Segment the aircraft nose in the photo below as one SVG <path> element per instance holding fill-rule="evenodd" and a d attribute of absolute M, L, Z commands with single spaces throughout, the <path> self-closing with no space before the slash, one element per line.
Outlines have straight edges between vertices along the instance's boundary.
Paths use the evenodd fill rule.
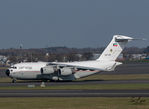
<path fill-rule="evenodd" d="M 7 76 L 11 75 L 10 74 L 10 70 L 8 68 L 5 73 L 6 73 Z"/>

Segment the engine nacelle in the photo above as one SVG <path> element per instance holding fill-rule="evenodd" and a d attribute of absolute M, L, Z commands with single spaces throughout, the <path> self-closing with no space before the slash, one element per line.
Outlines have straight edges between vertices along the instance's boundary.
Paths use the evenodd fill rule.
<path fill-rule="evenodd" d="M 47 66 L 42 68 L 41 69 L 41 74 L 51 74 L 55 72 L 55 68 L 52 66 Z"/>
<path fill-rule="evenodd" d="M 57 67 L 51 66 L 46 66 L 42 68 L 41 69 L 41 74 L 51 74 L 56 73 L 60 75 L 58 76 L 62 75 L 65 76 L 73 74 L 74 72 L 72 68 L 65 67 L 63 68 L 58 68 L 57 70 Z"/>
<path fill-rule="evenodd" d="M 71 68 L 63 67 L 65 68 L 60 69 L 61 73 L 61 75 L 65 76 L 70 75 L 74 73 L 72 69 Z"/>

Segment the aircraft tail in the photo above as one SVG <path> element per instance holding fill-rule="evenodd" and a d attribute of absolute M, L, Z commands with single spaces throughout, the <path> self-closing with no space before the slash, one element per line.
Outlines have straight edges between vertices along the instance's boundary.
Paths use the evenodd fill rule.
<path fill-rule="evenodd" d="M 134 40 L 134 38 L 126 36 L 118 35 L 114 35 L 112 40 L 105 50 L 103 52 L 99 58 L 96 60 L 102 60 L 115 61 L 120 54 L 123 50 L 126 44 L 130 41 Z"/>

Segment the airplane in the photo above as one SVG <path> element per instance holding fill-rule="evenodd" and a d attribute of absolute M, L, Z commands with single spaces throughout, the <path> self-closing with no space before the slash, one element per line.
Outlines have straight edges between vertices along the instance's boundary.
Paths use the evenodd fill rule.
<path fill-rule="evenodd" d="M 109 44 L 105 49 L 98 59 L 89 61 L 68 62 L 36 62 L 20 63 L 13 65 L 8 69 L 6 71 L 6 75 L 12 78 L 12 82 L 16 82 L 16 80 L 42 80 L 61 81 L 72 81 L 81 78 L 89 76 L 94 74 L 99 73 L 103 71 L 114 71 L 114 69 L 118 66 L 122 64 L 121 62 L 117 62 L 116 60 L 117 58 L 123 50 L 126 44 L 131 41 L 134 40 L 138 40 L 131 37 L 120 35 L 114 35 L 111 42 Z"/>

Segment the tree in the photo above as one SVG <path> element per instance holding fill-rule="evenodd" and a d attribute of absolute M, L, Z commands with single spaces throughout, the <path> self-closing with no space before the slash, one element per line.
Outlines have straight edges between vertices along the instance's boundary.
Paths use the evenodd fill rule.
<path fill-rule="evenodd" d="M 90 60 L 93 56 L 93 54 L 91 52 L 90 52 L 83 53 L 83 57 L 82 55 L 83 60 Z"/>

